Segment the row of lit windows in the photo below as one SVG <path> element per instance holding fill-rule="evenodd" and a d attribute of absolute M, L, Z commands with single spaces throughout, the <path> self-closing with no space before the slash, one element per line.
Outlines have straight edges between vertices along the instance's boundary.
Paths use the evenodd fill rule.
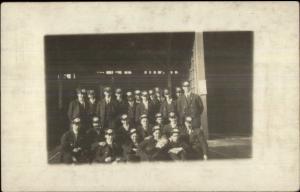
<path fill-rule="evenodd" d="M 147 75 L 163 75 L 166 73 L 163 71 L 159 71 L 161 70 L 155 71 L 157 70 L 152 71 L 146 70 L 148 71 L 144 71 L 144 74 Z M 169 71 L 170 74 L 174 74 L 177 75 L 178 73 L 178 71 L 176 70 L 172 71 L 174 70 Z"/>
<path fill-rule="evenodd" d="M 96 74 L 101 75 L 114 75 L 112 74 L 121 75 L 131 75 L 132 73 L 133 72 L 128 70 L 126 71 L 115 71 L 109 70 L 107 71 L 97 71 Z M 76 79 L 76 77 L 75 73 L 68 73 L 66 74 L 60 74 L 58 75 L 58 79 Z M 163 71 L 158 70 L 150 71 L 152 70 L 147 70 L 143 72 L 145 73 L 143 74 L 148 75 L 163 75 L 166 73 Z M 173 75 L 173 74 L 176 75 L 179 73 L 177 70 L 172 70 L 168 72 Z"/>
<path fill-rule="evenodd" d="M 121 74 L 127 75 L 131 75 L 132 73 L 132 71 L 114 71 L 110 70 L 108 71 L 98 71 L 95 73 L 99 74 L 114 75 L 112 74 L 123 75 Z"/>

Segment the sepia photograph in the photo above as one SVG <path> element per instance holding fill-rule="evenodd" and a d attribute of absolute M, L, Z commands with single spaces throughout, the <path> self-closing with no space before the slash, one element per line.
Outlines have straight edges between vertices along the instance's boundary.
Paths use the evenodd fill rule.
<path fill-rule="evenodd" d="M 252 90 L 253 32 L 247 31 L 210 32 L 203 32 L 139 33 L 119 34 L 67 35 L 45 35 L 46 76 L 48 160 L 49 164 L 64 163 L 70 164 L 157 161 L 174 161 L 251 158 L 252 110 Z"/>

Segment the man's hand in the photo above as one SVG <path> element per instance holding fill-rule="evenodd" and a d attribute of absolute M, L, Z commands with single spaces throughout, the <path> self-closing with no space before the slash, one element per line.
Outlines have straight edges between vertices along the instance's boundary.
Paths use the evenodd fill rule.
<path fill-rule="evenodd" d="M 111 162 L 112 160 L 112 158 L 111 157 L 107 157 L 106 159 L 105 157 L 105 162 Z"/>
<path fill-rule="evenodd" d="M 107 144 L 104 142 L 98 142 L 98 145 L 101 146 L 105 146 Z"/>
<path fill-rule="evenodd" d="M 74 148 L 73 151 L 74 152 L 76 153 L 80 151 L 81 149 L 79 146 L 78 148 Z"/>
<path fill-rule="evenodd" d="M 148 136 L 144 139 L 146 140 L 150 139 L 152 136 Z"/>

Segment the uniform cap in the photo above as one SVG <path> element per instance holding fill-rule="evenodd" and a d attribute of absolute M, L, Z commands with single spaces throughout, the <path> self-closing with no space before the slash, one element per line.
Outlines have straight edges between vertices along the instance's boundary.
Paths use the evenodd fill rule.
<path fill-rule="evenodd" d="M 176 114 L 174 112 L 170 112 L 169 114 L 169 118 L 176 118 Z"/>
<path fill-rule="evenodd" d="M 148 96 L 148 92 L 147 91 L 143 91 L 142 94 L 142 96 Z"/>
<path fill-rule="evenodd" d="M 154 132 L 158 130 L 160 131 L 160 127 L 158 126 L 154 126 L 152 130 Z"/>
<path fill-rule="evenodd" d="M 162 114 L 160 113 L 158 113 L 154 116 L 157 118 L 161 118 L 162 116 Z"/>
<path fill-rule="evenodd" d="M 77 88 L 76 91 L 77 94 L 82 93 L 82 90 L 79 88 Z"/>
<path fill-rule="evenodd" d="M 183 84 L 183 87 L 189 87 L 190 85 L 191 84 L 187 81 L 186 80 Z"/>
<path fill-rule="evenodd" d="M 156 92 L 160 92 L 160 88 L 159 87 L 155 87 L 154 90 Z"/>
<path fill-rule="evenodd" d="M 75 117 L 72 121 L 73 124 L 80 124 L 81 120 L 78 116 L 76 119 Z"/>
<path fill-rule="evenodd" d="M 89 95 L 94 95 L 95 93 L 95 91 L 93 90 L 88 90 L 87 93 Z"/>
<path fill-rule="evenodd" d="M 111 92 L 111 88 L 109 87 L 105 87 L 104 90 L 104 92 Z"/>
<path fill-rule="evenodd" d="M 147 118 L 149 117 L 145 114 L 144 114 L 140 116 L 140 120 L 145 119 L 143 118 Z"/>
<path fill-rule="evenodd" d="M 127 97 L 132 97 L 133 96 L 132 91 L 131 93 L 130 91 L 126 93 Z"/>
<path fill-rule="evenodd" d="M 106 134 L 113 134 L 113 129 L 110 129 L 110 128 L 106 130 L 105 133 Z"/>
<path fill-rule="evenodd" d="M 189 116 L 188 115 L 185 119 L 186 122 L 192 122 L 192 118 Z"/>
<path fill-rule="evenodd" d="M 99 117 L 93 117 L 93 119 L 92 119 L 94 123 L 99 123 Z"/>
<path fill-rule="evenodd" d="M 121 117 L 121 120 L 125 120 L 128 119 L 128 115 L 127 114 L 123 114 Z"/>
<path fill-rule="evenodd" d="M 175 128 L 176 129 L 172 129 L 171 133 L 173 134 L 174 133 L 180 133 L 179 129 Z"/>
<path fill-rule="evenodd" d="M 138 95 L 142 92 L 139 90 L 135 90 L 134 94 L 135 92 L 135 95 Z"/>
<path fill-rule="evenodd" d="M 182 93 L 182 89 L 180 87 L 176 87 L 176 93 Z"/>
<path fill-rule="evenodd" d="M 164 91 L 164 95 L 170 95 L 170 93 L 168 89 L 165 89 Z"/>
<path fill-rule="evenodd" d="M 116 93 L 122 93 L 122 89 L 121 88 L 117 88 L 115 92 Z"/>
<path fill-rule="evenodd" d="M 138 131 L 134 128 L 133 127 L 130 131 L 130 135 L 138 133 L 136 132 Z"/>
<path fill-rule="evenodd" d="M 155 94 L 154 93 L 154 91 L 152 89 L 147 92 L 151 95 Z"/>

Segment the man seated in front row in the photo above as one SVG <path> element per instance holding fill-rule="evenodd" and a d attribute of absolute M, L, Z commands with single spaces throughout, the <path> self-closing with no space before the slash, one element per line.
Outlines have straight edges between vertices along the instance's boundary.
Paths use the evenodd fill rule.
<path fill-rule="evenodd" d="M 130 141 L 127 142 L 122 145 L 123 151 L 123 160 L 127 162 L 136 162 L 140 161 L 140 157 L 138 149 L 140 145 L 140 141 L 139 137 L 137 133 L 137 130 L 133 128 L 133 129 L 130 130 Z"/>
<path fill-rule="evenodd" d="M 92 122 L 92 126 L 91 128 L 87 130 L 86 135 L 86 142 L 88 153 L 89 162 L 90 162 L 94 159 L 95 153 L 96 148 L 98 147 L 99 143 L 104 141 L 104 130 L 102 129 L 101 128 L 99 120 L 99 117 L 93 117 Z"/>
<path fill-rule="evenodd" d="M 199 128 L 193 128 L 192 125 L 192 118 L 189 116 L 187 116 L 184 123 L 185 125 L 182 130 L 182 140 L 189 145 L 189 148 L 187 154 L 187 158 L 192 160 L 201 159 L 207 160 L 208 146 L 206 139 L 205 139 L 203 131 Z"/>
<path fill-rule="evenodd" d="M 162 137 L 161 136 L 161 132 L 159 127 L 158 126 L 154 126 L 153 129 L 153 136 L 146 139 L 141 143 L 139 149 L 140 155 L 142 160 L 149 161 L 157 161 L 168 160 L 167 147 L 168 140 L 166 138 Z"/>
<path fill-rule="evenodd" d="M 170 112 L 169 115 L 169 121 L 170 123 L 164 126 L 162 133 L 164 137 L 165 136 L 167 138 L 169 138 L 171 135 L 173 129 L 179 129 L 181 132 L 181 127 L 178 125 L 177 118 L 176 114 L 174 112 Z"/>
<path fill-rule="evenodd" d="M 138 126 L 137 130 L 139 135 L 142 141 L 143 140 L 147 138 L 152 135 L 152 126 L 153 125 L 149 124 L 148 116 L 145 114 L 144 114 L 140 116 L 140 124 L 142 125 Z"/>
<path fill-rule="evenodd" d="M 71 125 L 71 129 L 65 133 L 63 135 L 61 139 L 61 162 L 69 164 L 74 163 L 81 163 L 85 162 L 84 149 L 85 151 L 84 138 L 82 132 L 80 131 L 81 125 L 81 120 L 80 118 L 76 118 L 72 120 Z"/>
<path fill-rule="evenodd" d="M 117 129 L 116 134 L 116 141 L 119 146 L 121 146 L 125 143 L 128 143 L 130 140 L 130 134 L 131 124 L 130 126 L 128 116 L 127 114 L 123 114 L 121 117 L 121 123 L 122 125 Z"/>
<path fill-rule="evenodd" d="M 122 154 L 122 149 L 116 144 L 114 139 L 115 137 L 113 129 L 110 128 L 105 131 L 105 142 L 101 142 L 97 147 L 95 157 L 94 162 L 101 163 L 108 163 L 117 162 L 121 160 Z"/>
<path fill-rule="evenodd" d="M 155 116 L 156 120 L 155 118 L 155 125 L 159 126 L 162 132 L 164 125 L 164 123 L 163 118 L 161 113 L 157 113 Z"/>
<path fill-rule="evenodd" d="M 169 140 L 167 148 L 168 148 L 168 153 L 171 159 L 176 161 L 177 160 L 186 160 L 186 151 L 188 150 L 189 146 L 184 142 L 180 139 L 180 131 L 176 128 L 172 130 L 171 135 L 169 139 Z"/>

